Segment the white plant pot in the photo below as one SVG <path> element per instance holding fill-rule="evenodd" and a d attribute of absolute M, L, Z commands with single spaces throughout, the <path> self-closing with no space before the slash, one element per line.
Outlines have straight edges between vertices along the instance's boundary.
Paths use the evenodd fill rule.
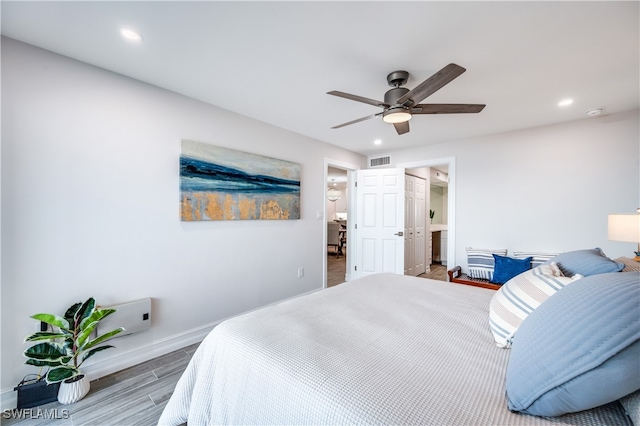
<path fill-rule="evenodd" d="M 80 379 L 71 382 L 65 381 L 61 382 L 58 394 L 58 401 L 63 404 L 71 404 L 81 400 L 85 396 L 86 396 L 90 389 L 90 381 L 86 375 L 79 375 Z"/>

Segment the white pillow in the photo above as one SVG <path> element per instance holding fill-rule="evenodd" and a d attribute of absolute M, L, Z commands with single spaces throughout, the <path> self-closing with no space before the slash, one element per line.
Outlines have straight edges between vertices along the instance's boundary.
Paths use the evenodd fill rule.
<path fill-rule="evenodd" d="M 559 254 L 560 253 L 547 253 L 537 252 L 513 251 L 513 257 L 517 259 L 524 259 L 528 257 L 532 257 L 531 263 L 531 267 L 534 268 L 546 262 Z"/>
<path fill-rule="evenodd" d="M 496 292 L 490 303 L 489 325 L 497 346 L 504 348 L 510 348 L 515 333 L 524 319 L 548 298 L 567 285 L 582 277 L 578 274 L 571 278 L 565 277 L 555 263 L 542 265 L 520 274 L 508 281 Z"/>
<path fill-rule="evenodd" d="M 468 276 L 472 278 L 480 279 L 493 280 L 494 262 L 493 253 L 502 256 L 506 256 L 507 252 L 507 249 L 482 249 L 466 247 L 468 271 Z"/>

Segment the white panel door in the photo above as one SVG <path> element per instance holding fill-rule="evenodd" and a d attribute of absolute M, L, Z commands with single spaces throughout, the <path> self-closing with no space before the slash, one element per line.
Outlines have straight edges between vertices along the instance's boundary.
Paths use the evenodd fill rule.
<path fill-rule="evenodd" d="M 421 178 L 415 178 L 414 185 L 415 188 L 414 195 L 415 204 L 414 235 L 415 244 L 414 255 L 415 262 L 413 268 L 413 275 L 417 276 L 426 272 L 426 246 L 427 242 L 426 237 L 426 180 Z"/>
<path fill-rule="evenodd" d="M 414 276 L 418 275 L 414 272 L 415 262 L 415 213 L 415 177 L 409 175 L 405 175 L 405 206 L 404 215 L 405 219 L 404 238 L 404 274 Z"/>
<path fill-rule="evenodd" d="M 375 273 L 386 272 L 404 274 L 404 169 L 368 169 L 356 171 L 356 186 L 357 211 L 356 218 L 356 278 Z"/>

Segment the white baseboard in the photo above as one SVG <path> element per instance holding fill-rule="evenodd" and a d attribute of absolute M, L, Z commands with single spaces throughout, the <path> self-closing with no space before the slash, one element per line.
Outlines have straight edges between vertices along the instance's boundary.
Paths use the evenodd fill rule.
<path fill-rule="evenodd" d="M 213 328 L 228 318 L 227 318 L 174 335 L 154 342 L 149 344 L 123 353 L 119 351 L 115 356 L 98 360 L 91 364 L 89 362 L 82 367 L 83 372 L 87 374 L 91 380 L 97 379 L 180 349 L 193 344 L 201 342 L 210 332 Z M 0 411 L 15 409 L 17 405 L 17 392 L 12 388 L 7 388 L 0 391 Z M 267 306 L 275 304 L 291 299 L 299 297 L 318 291 L 318 288 L 302 294 L 266 305 Z M 262 307 L 245 312 L 246 313 L 262 308 Z"/>

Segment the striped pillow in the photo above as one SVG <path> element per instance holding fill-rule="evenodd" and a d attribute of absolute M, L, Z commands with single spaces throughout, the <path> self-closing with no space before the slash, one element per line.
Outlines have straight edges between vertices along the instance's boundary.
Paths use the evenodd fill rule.
<path fill-rule="evenodd" d="M 559 254 L 560 253 L 552 253 L 530 252 L 524 251 L 518 252 L 514 251 L 513 257 L 517 259 L 525 259 L 528 257 L 532 257 L 531 264 L 532 269 L 546 262 Z"/>
<path fill-rule="evenodd" d="M 565 286 L 583 277 L 579 274 L 571 278 L 563 276 L 560 270 L 555 263 L 546 265 L 542 265 L 516 276 L 503 285 L 492 298 L 490 305 L 489 325 L 495 341 L 498 347 L 510 348 L 514 334 L 524 319 L 547 299 Z"/>
<path fill-rule="evenodd" d="M 494 260 L 493 253 L 502 256 L 506 256 L 507 252 L 507 249 L 481 249 L 466 247 L 468 270 L 468 276 L 472 278 L 481 279 L 492 280 L 494 268 Z"/>

